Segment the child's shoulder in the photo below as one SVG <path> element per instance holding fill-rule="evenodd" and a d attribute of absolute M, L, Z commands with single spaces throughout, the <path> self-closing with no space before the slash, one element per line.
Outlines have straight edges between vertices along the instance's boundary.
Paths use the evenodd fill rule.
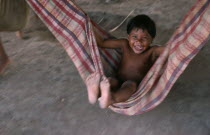
<path fill-rule="evenodd" d="M 151 50 L 152 54 L 151 52 L 153 58 L 155 59 L 160 56 L 160 55 L 164 50 L 165 46 L 157 45 L 153 45 L 152 47 L 151 45 Z"/>
<path fill-rule="evenodd" d="M 116 40 L 122 45 L 122 48 L 127 48 L 129 46 L 129 42 L 127 38 L 120 38 Z"/>
<path fill-rule="evenodd" d="M 165 47 L 165 46 L 154 44 L 156 45 L 152 45 L 150 48 L 151 50 L 155 52 L 155 51 L 159 51 L 164 49 Z"/>
<path fill-rule="evenodd" d="M 129 42 L 127 38 L 120 38 L 116 40 L 118 40 L 118 41 L 125 45 L 127 45 Z"/>

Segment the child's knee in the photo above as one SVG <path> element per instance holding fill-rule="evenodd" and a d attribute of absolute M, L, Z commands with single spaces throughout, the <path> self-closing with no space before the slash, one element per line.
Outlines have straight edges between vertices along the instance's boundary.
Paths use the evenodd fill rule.
<path fill-rule="evenodd" d="M 108 77 L 109 83 L 110 81 L 111 89 L 114 90 L 118 89 L 119 85 L 119 81 L 118 80 L 114 78 Z"/>

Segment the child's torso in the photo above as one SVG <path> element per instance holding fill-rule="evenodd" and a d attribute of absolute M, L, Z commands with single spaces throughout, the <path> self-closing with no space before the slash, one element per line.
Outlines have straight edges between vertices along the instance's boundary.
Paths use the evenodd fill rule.
<path fill-rule="evenodd" d="M 150 48 L 143 53 L 141 54 L 137 54 L 133 53 L 131 49 L 127 48 L 129 49 L 124 50 L 118 71 L 117 78 L 123 82 L 127 80 L 131 80 L 137 82 L 137 83 L 141 82 L 141 81 L 149 70 L 153 64 L 154 62 L 153 63 L 151 56 L 152 58 L 152 53 L 151 48 Z"/>

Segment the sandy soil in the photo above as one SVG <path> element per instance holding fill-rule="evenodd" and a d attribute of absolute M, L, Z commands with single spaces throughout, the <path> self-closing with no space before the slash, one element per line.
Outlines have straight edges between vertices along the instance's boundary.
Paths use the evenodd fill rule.
<path fill-rule="evenodd" d="M 78 74 L 72 62 L 64 50 L 49 32 L 43 24 L 31 13 L 29 22 L 24 30 L 24 35 L 23 39 L 18 39 L 15 35 L 15 33 L 9 32 L 0 33 L 5 48 L 11 60 L 10 65 L 0 77 L 0 135 L 97 135 L 143 135 L 210 135 L 210 77 L 209 73 L 210 69 L 210 41 L 206 45 L 191 63 L 184 73 L 179 79 L 163 103 L 156 108 L 144 114 L 130 117 L 117 114 L 107 109 L 103 110 L 99 109 L 98 105 L 90 105 L 88 102 L 86 88 Z M 133 9 L 135 9 L 133 16 L 137 14 L 142 13 L 150 15 L 157 22 L 158 35 L 155 41 L 158 44 L 164 44 L 169 38 L 183 16 L 189 9 L 196 0 L 169 0 L 165 1 L 157 0 L 156 1 L 150 0 L 76 0 L 81 7 L 90 14 L 96 22 L 104 18 L 100 25 L 108 30 L 116 26 Z M 125 23 L 119 29 L 112 34 L 118 37 L 126 36 L 125 31 Z"/>

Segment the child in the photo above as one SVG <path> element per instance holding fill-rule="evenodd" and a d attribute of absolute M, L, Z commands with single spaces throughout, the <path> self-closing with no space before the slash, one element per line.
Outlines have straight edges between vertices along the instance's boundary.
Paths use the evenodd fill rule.
<path fill-rule="evenodd" d="M 155 46 L 152 47 L 150 46 L 156 34 L 156 29 L 154 21 L 149 18 L 148 16 L 144 15 L 138 15 L 131 19 L 127 25 L 127 29 L 128 39 L 118 39 L 104 40 L 99 36 L 95 33 L 97 43 L 99 47 L 108 48 L 120 48 L 122 51 L 122 56 L 119 67 L 117 72 L 117 76 L 114 78 L 108 78 L 108 80 L 102 81 L 100 85 L 100 91 L 101 96 L 99 99 L 99 103 L 101 108 L 106 108 L 110 105 L 116 103 L 122 102 L 127 100 L 137 89 L 138 84 L 140 83 L 155 61 L 162 52 L 165 47 Z M 92 103 L 95 103 L 97 99 L 99 94 L 99 90 L 96 84 L 94 87 L 93 85 L 88 88 L 89 101 Z M 96 73 L 93 78 L 100 77 Z"/>

